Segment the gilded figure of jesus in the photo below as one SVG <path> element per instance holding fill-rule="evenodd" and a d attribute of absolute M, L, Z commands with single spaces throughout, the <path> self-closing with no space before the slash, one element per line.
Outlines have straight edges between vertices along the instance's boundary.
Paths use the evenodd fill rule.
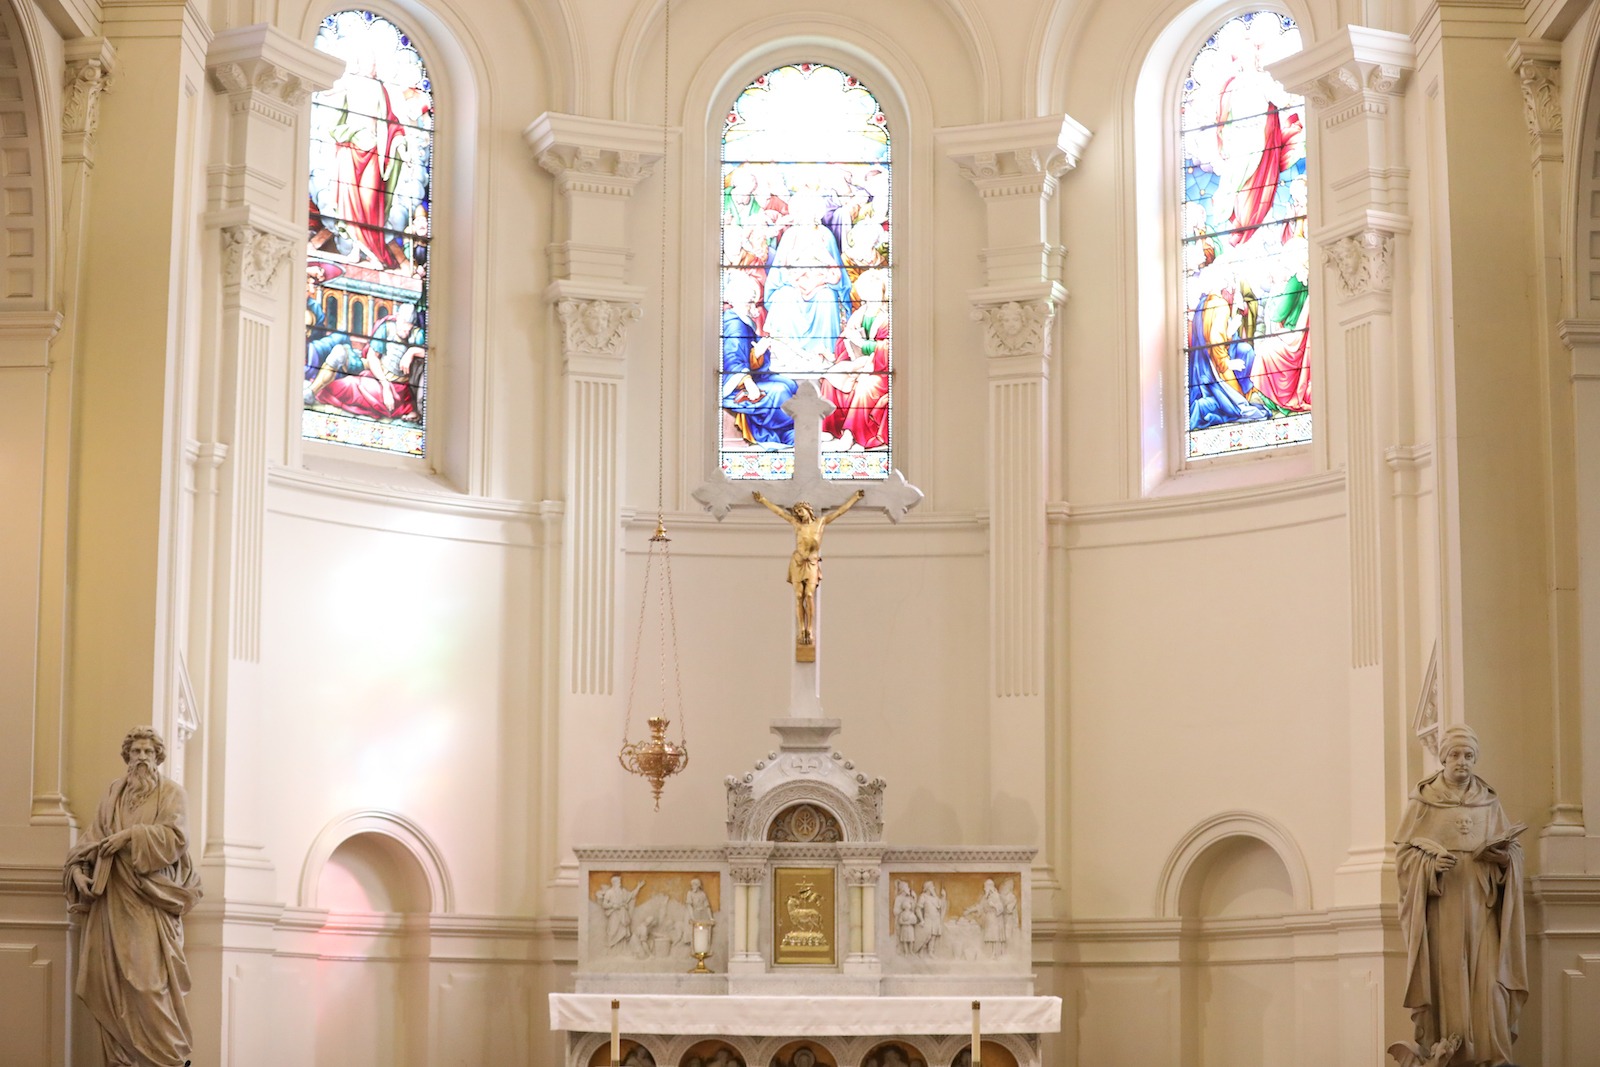
<path fill-rule="evenodd" d="M 814 645 L 815 597 L 821 578 L 821 543 L 825 527 L 848 511 L 865 496 L 865 491 L 859 489 L 843 505 L 820 516 L 809 503 L 801 501 L 786 509 L 767 498 L 757 489 L 751 496 L 759 503 L 794 526 L 796 531 L 796 545 L 790 561 L 787 580 L 793 587 L 796 600 L 797 644 Z"/>

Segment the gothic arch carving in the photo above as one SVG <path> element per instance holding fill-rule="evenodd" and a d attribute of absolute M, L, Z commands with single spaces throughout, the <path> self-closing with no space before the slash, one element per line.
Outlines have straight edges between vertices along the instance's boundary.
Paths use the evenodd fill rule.
<path fill-rule="evenodd" d="M 300 907 L 316 908 L 318 888 L 326 864 L 336 849 L 347 840 L 361 834 L 377 834 L 394 840 L 415 859 L 425 878 L 429 895 L 428 911 L 436 915 L 454 912 L 454 897 L 448 871 L 440 851 L 420 826 L 399 813 L 376 809 L 353 811 L 332 821 L 319 833 L 308 851 L 301 875 L 297 902 Z"/>
<path fill-rule="evenodd" d="M 1169 856 L 1158 882 L 1155 913 L 1162 918 L 1180 917 L 1180 900 L 1185 884 L 1198 860 L 1214 846 L 1230 838 L 1249 837 L 1265 843 L 1278 857 L 1288 875 L 1296 912 L 1304 912 L 1312 910 L 1311 882 L 1308 868 L 1300 849 L 1287 829 L 1272 819 L 1254 812 L 1238 810 L 1216 814 L 1204 820 L 1187 833 Z"/>

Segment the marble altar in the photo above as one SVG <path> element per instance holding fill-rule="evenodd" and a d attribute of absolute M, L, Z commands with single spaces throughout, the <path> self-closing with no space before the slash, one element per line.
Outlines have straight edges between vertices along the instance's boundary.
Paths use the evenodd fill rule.
<path fill-rule="evenodd" d="M 820 699 L 821 619 L 819 586 L 809 612 L 797 612 L 789 714 L 769 723 L 779 743 L 744 771 L 726 776 L 726 838 L 719 845 L 575 848 L 584 903 L 580 911 L 575 992 L 550 995 L 551 1028 L 567 1033 L 566 1067 L 611 1063 L 611 1003 L 618 1001 L 622 1067 L 949 1067 L 971 1061 L 973 1000 L 983 1005 L 982 1063 L 989 1067 L 1040 1067 L 1040 1035 L 1060 1029 L 1060 999 L 1033 995 L 1031 866 L 1036 850 L 1022 847 L 920 847 L 889 844 L 883 834 L 884 779 L 870 775 L 834 745 L 842 723 L 823 714 Z M 922 498 L 898 473 L 861 491 L 822 476 L 817 425 L 833 407 L 807 383 L 784 407 L 795 416 L 795 477 L 762 485 L 771 500 L 814 516 L 824 508 L 877 508 L 896 521 Z M 752 500 L 748 484 L 721 480 L 696 490 L 696 497 L 720 518 L 733 504 Z M 688 973 L 693 923 L 714 921 L 707 964 L 713 973 Z"/>

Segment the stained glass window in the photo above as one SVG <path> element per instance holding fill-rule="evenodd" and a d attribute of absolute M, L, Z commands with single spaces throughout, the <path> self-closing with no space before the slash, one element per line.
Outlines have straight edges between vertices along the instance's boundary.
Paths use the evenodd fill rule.
<path fill-rule="evenodd" d="M 1189 69 L 1181 97 L 1182 179 L 1182 291 L 1184 303 L 1184 358 L 1187 407 L 1186 456 L 1191 460 L 1309 442 L 1312 431 L 1311 361 L 1307 358 L 1309 255 L 1306 233 L 1306 167 L 1303 99 L 1282 89 L 1264 68 L 1302 47 L 1294 20 L 1272 11 L 1241 14 L 1222 25 L 1200 50 Z"/>
<path fill-rule="evenodd" d="M 854 76 L 822 63 L 785 65 L 756 78 L 739 95 L 726 115 L 722 144 L 721 356 L 717 372 L 720 467 L 729 478 L 773 479 L 793 476 L 794 424 L 782 407 L 806 378 L 836 407 L 821 425 L 824 475 L 842 479 L 887 477 L 891 467 L 891 167 L 887 121 L 875 97 Z"/>
<path fill-rule="evenodd" d="M 314 46 L 347 62 L 346 72 L 333 87 L 312 97 L 306 300 L 307 343 L 303 390 L 302 436 L 420 457 L 426 452 L 428 276 L 434 114 L 430 78 L 409 36 L 390 21 L 371 12 L 349 10 L 329 15 L 322 23 Z"/>

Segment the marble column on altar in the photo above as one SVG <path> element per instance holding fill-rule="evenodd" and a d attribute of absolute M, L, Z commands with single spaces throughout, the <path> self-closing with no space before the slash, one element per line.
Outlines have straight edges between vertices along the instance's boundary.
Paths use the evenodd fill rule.
<path fill-rule="evenodd" d="M 766 965 L 761 952 L 761 888 L 766 878 L 766 863 L 774 848 L 769 842 L 731 846 L 728 853 L 729 873 L 734 886 L 734 935 L 730 944 L 729 974 L 764 974 Z"/>

